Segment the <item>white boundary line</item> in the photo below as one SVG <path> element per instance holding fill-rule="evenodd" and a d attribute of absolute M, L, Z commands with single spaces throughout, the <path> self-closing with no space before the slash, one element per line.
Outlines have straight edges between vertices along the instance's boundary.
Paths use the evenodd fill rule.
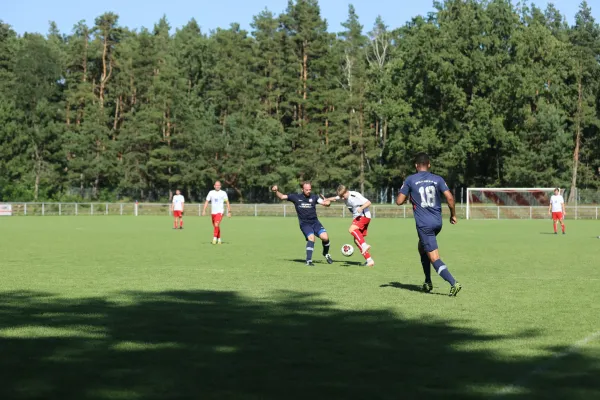
<path fill-rule="evenodd" d="M 575 343 L 562 352 L 554 354 L 549 360 L 541 364 L 529 373 L 509 385 L 505 386 L 496 393 L 492 398 L 500 398 L 507 395 L 519 392 L 519 386 L 523 386 L 528 381 L 530 376 L 542 373 L 550 367 L 551 367 L 553 363 L 560 359 L 577 352 L 582 347 L 600 337 L 600 330 Z"/>

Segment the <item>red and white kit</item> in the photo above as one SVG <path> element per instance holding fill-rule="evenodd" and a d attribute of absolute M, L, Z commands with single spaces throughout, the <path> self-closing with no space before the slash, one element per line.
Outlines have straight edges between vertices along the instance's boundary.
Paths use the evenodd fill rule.
<path fill-rule="evenodd" d="M 182 216 L 183 208 L 183 204 L 185 203 L 184 196 L 182 195 L 174 195 L 173 198 L 172 202 L 173 206 L 173 216 L 176 217 L 180 217 Z"/>
<path fill-rule="evenodd" d="M 560 194 L 558 195 L 552 195 L 550 199 L 551 208 L 552 214 L 552 219 L 555 221 L 562 220 L 563 218 L 562 206 L 564 203 L 564 198 Z"/>

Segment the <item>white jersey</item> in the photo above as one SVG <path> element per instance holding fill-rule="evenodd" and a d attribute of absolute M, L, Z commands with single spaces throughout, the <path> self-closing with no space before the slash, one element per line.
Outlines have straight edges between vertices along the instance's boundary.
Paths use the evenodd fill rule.
<path fill-rule="evenodd" d="M 368 201 L 361 193 L 354 191 L 349 191 L 348 199 L 344 200 L 346 205 L 351 212 L 354 218 L 359 216 L 363 216 L 367 218 L 371 218 L 370 210 L 368 207 L 361 212 L 358 211 L 359 206 L 360 207 Z M 337 195 L 336 198 L 338 200 L 341 198 Z"/>
<path fill-rule="evenodd" d="M 562 196 L 563 195 L 552 195 L 550 199 L 551 208 L 552 212 L 562 212 L 562 205 L 564 204 L 564 200 Z"/>
<path fill-rule="evenodd" d="M 183 204 L 185 203 L 184 196 L 182 195 L 174 195 L 172 200 L 173 208 L 174 211 L 183 211 Z"/>
<path fill-rule="evenodd" d="M 224 214 L 224 202 L 229 200 L 226 192 L 222 190 L 217 191 L 212 189 L 207 195 L 206 200 L 211 202 L 211 214 Z"/>

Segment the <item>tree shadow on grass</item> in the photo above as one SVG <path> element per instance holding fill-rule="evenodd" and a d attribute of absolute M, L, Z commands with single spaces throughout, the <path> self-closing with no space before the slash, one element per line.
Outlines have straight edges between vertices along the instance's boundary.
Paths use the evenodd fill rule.
<path fill-rule="evenodd" d="M 264 301 L 244 297 L 235 292 L 195 291 L 169 292 L 121 292 L 110 298 L 63 299 L 47 293 L 13 292 L 0 293 L 0 398 L 7 399 L 359 399 L 482 399 L 490 397 L 491 388 L 507 385 L 553 357 L 503 360 L 492 352 L 481 350 L 485 343 L 506 338 L 457 327 L 445 321 L 407 319 L 390 310 L 342 310 L 315 293 L 277 292 Z M 583 355 L 574 354 L 571 362 L 587 373 L 556 376 L 521 387 L 524 398 L 539 399 L 585 387 L 591 397 L 600 395 L 595 378 L 600 374 L 600 366 Z M 554 380 L 560 383 L 562 392 L 557 392 Z M 519 396 L 510 394 L 504 398 L 515 398 Z"/>

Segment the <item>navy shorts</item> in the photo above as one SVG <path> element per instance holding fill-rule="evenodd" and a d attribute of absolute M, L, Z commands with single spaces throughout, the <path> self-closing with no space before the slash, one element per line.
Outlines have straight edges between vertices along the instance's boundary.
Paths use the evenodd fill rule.
<path fill-rule="evenodd" d="M 431 252 L 438 249 L 438 245 L 437 243 L 436 236 L 440 233 L 442 229 L 441 224 L 436 226 L 417 226 L 417 231 L 419 238 L 419 245 L 427 252 Z"/>
<path fill-rule="evenodd" d="M 300 228 L 306 239 L 312 234 L 314 234 L 317 236 L 321 235 L 321 234 L 326 232 L 326 231 L 322 224 L 317 220 L 318 221 L 308 222 L 300 222 Z"/>

